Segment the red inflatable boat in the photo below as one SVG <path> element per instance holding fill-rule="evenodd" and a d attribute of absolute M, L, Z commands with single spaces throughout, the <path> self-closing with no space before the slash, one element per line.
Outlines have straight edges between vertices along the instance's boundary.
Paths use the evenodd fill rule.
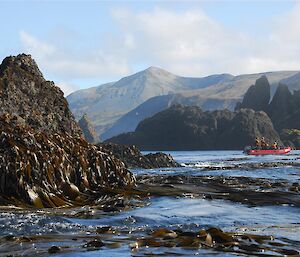
<path fill-rule="evenodd" d="M 291 147 L 285 147 L 287 148 L 279 149 L 249 149 L 245 150 L 245 153 L 249 155 L 273 155 L 277 154 L 281 155 L 289 153 L 291 151 Z"/>

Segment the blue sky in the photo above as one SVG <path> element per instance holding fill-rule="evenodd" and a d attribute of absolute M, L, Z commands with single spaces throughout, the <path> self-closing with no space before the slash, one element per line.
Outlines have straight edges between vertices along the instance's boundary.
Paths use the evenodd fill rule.
<path fill-rule="evenodd" d="M 24 1 L 0 0 L 1 43 L 0 58 L 10 55 L 15 55 L 22 52 L 29 53 L 33 56 L 47 79 L 55 81 L 66 94 L 80 88 L 84 88 L 115 80 L 151 66 L 158 66 L 179 75 L 199 77 L 215 73 L 230 73 L 234 74 L 251 73 L 275 70 L 300 70 L 300 17 L 300 1 L 294 1 L 189 1 L 185 0 L 179 1 L 142 1 L 86 1 L 56 0 Z"/>

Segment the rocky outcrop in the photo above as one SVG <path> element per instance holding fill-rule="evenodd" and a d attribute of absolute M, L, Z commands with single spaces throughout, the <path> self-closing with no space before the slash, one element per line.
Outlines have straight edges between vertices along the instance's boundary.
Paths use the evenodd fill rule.
<path fill-rule="evenodd" d="M 166 95 L 153 97 L 149 99 L 134 109 L 123 116 L 110 128 L 100 136 L 105 140 L 123 133 L 130 132 L 134 131 L 138 125 L 141 121 L 154 115 L 159 112 L 164 110 L 175 104 L 180 104 L 188 106 L 198 106 L 204 110 L 229 109 L 233 110 L 236 103 L 239 99 L 207 98 L 201 98 L 201 96 L 185 96 L 182 94 L 170 94 Z"/>
<path fill-rule="evenodd" d="M 299 138 L 298 133 L 294 133 L 300 129 L 300 122 L 299 118 L 300 112 L 300 90 L 296 90 L 292 95 L 287 85 L 280 83 L 279 84 L 272 99 L 270 103 L 266 105 L 268 99 L 267 92 L 268 90 L 268 95 L 270 95 L 269 85 L 266 78 L 262 79 L 257 81 L 255 86 L 250 87 L 244 97 L 243 103 L 236 106 L 236 110 L 244 107 L 256 110 L 263 110 L 267 113 L 271 120 L 275 128 L 279 133 L 282 140 L 285 145 L 289 145 L 295 147 L 299 147 Z M 262 104 L 258 104 L 259 100 Z M 263 97 L 266 100 L 262 101 Z M 264 95 L 265 97 L 261 96 Z"/>
<path fill-rule="evenodd" d="M 115 157 L 101 151 L 100 147 L 87 143 L 83 138 L 77 137 L 72 137 L 67 134 L 47 134 L 43 132 L 39 132 L 26 125 L 19 123 L 17 118 L 7 114 L 0 117 L 0 140 L 1 144 L 0 151 L 0 195 L 10 203 L 34 205 L 39 208 L 46 207 L 64 206 L 81 205 L 89 203 L 104 194 L 112 191 L 116 189 L 125 189 L 133 186 L 135 180 L 132 174 L 125 168 L 123 163 Z"/>
<path fill-rule="evenodd" d="M 280 137 L 284 144 L 288 146 L 290 146 L 295 149 L 300 149 L 300 130 L 298 129 L 282 129 L 280 133 Z"/>
<path fill-rule="evenodd" d="M 269 106 L 267 111 L 274 124 L 275 128 L 279 130 L 284 129 L 293 129 L 300 128 L 300 122 L 299 118 L 300 110 L 300 91 L 294 91 L 294 94 L 291 93 L 286 85 L 280 84 L 277 89 L 273 98 Z"/>
<path fill-rule="evenodd" d="M 265 75 L 256 80 L 255 85 L 253 85 L 249 88 L 244 96 L 242 103 L 238 103 L 236 107 L 236 111 L 237 110 L 244 108 L 252 109 L 256 111 L 262 111 L 260 110 L 266 111 L 270 100 L 270 85 L 266 76 Z"/>
<path fill-rule="evenodd" d="M 80 119 L 78 123 L 81 129 L 86 140 L 90 143 L 95 143 L 99 142 L 99 137 L 98 137 L 94 128 L 90 120 L 86 114 L 85 113 L 81 119 Z"/>
<path fill-rule="evenodd" d="M 108 141 L 121 144 L 133 144 L 144 150 L 205 150 L 228 149 L 243 149 L 245 146 L 253 143 L 256 137 L 261 137 L 263 136 L 272 142 L 276 141 L 281 144 L 280 138 L 274 129 L 271 121 L 265 112 L 258 112 L 248 109 L 242 109 L 236 112 L 232 112 L 228 110 L 209 112 L 203 112 L 199 107 L 185 107 L 181 105 L 176 105 L 149 118 L 140 123 L 135 132 L 125 134 L 109 139 Z"/>
<path fill-rule="evenodd" d="M 5 58 L 0 66 L 0 113 L 9 113 L 17 116 L 26 124 L 39 131 L 44 131 L 48 133 L 67 133 L 76 136 L 81 135 L 81 131 L 68 107 L 68 104 L 63 95 L 63 93 L 53 82 L 45 80 L 36 63 L 29 55 L 22 54 L 17 56 L 12 56 Z"/>
<path fill-rule="evenodd" d="M 115 157 L 101 151 L 100 147 L 90 144 L 82 137 L 82 133 L 71 113 L 61 90 L 52 83 L 44 79 L 35 62 L 29 55 L 21 55 L 5 58 L 0 67 L 0 204 L 33 205 L 40 208 L 45 207 L 80 205 L 88 204 L 107 194 L 116 194 L 134 185 L 135 179 L 131 172 L 126 169 L 123 163 Z"/>
<path fill-rule="evenodd" d="M 103 151 L 107 152 L 112 155 L 123 161 L 128 168 L 143 168 L 148 169 L 152 168 L 171 167 L 180 167 L 180 165 L 173 159 L 171 155 L 159 152 L 157 153 L 151 153 L 143 155 L 137 147 L 133 145 L 131 146 L 123 145 L 119 145 L 111 143 L 107 143 L 105 144 L 100 144 Z"/>

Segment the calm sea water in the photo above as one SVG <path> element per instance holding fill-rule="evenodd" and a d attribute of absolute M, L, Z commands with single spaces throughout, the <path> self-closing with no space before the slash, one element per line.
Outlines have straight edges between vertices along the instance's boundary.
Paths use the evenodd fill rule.
<path fill-rule="evenodd" d="M 84 228 L 99 226 L 110 226 L 131 229 L 139 229 L 161 227 L 176 228 L 180 227 L 185 229 L 192 230 L 211 226 L 218 227 L 226 231 L 245 231 L 259 234 L 274 235 L 294 240 L 300 240 L 300 209 L 292 206 L 274 206 L 252 207 L 238 203 L 222 200 L 212 200 L 185 198 L 156 197 L 149 200 L 147 206 L 115 214 L 111 214 L 98 218 L 92 217 L 83 219 L 77 218 L 69 218 L 30 211 L 22 212 L 17 212 L 9 210 L 3 210 L 0 214 L 0 236 L 9 234 L 18 235 L 76 234 Z M 183 151 L 179 152 L 169 152 L 175 160 L 185 166 L 180 168 L 156 169 L 147 170 L 137 169 L 132 171 L 137 174 L 178 174 L 182 173 L 199 176 L 209 175 L 216 176 L 220 175 L 227 176 L 243 176 L 257 178 L 266 178 L 275 180 L 282 179 L 295 182 L 300 182 L 300 169 L 289 165 L 279 168 L 257 169 L 239 169 L 223 170 L 222 167 L 239 163 L 292 162 L 299 162 L 300 152 L 294 150 L 291 154 L 284 156 L 266 156 L 262 157 L 245 156 L 241 151 Z M 102 249 L 98 251 L 63 254 L 58 254 L 54 256 L 133 256 L 129 246 L 124 246 L 114 249 Z M 197 255 L 214 256 L 237 256 L 230 254 L 219 253 L 202 249 L 192 252 L 187 252 L 183 249 L 181 253 L 187 256 Z M 220 170 L 202 170 L 207 166 L 220 167 Z"/>

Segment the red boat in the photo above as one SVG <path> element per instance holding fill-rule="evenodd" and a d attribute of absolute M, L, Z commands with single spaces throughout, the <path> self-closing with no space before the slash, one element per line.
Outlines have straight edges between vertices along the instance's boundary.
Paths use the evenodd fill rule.
<path fill-rule="evenodd" d="M 281 155 L 289 153 L 291 151 L 291 147 L 285 147 L 287 148 L 277 149 L 246 149 L 245 152 L 246 154 L 251 155 L 277 155 L 275 154 Z"/>

